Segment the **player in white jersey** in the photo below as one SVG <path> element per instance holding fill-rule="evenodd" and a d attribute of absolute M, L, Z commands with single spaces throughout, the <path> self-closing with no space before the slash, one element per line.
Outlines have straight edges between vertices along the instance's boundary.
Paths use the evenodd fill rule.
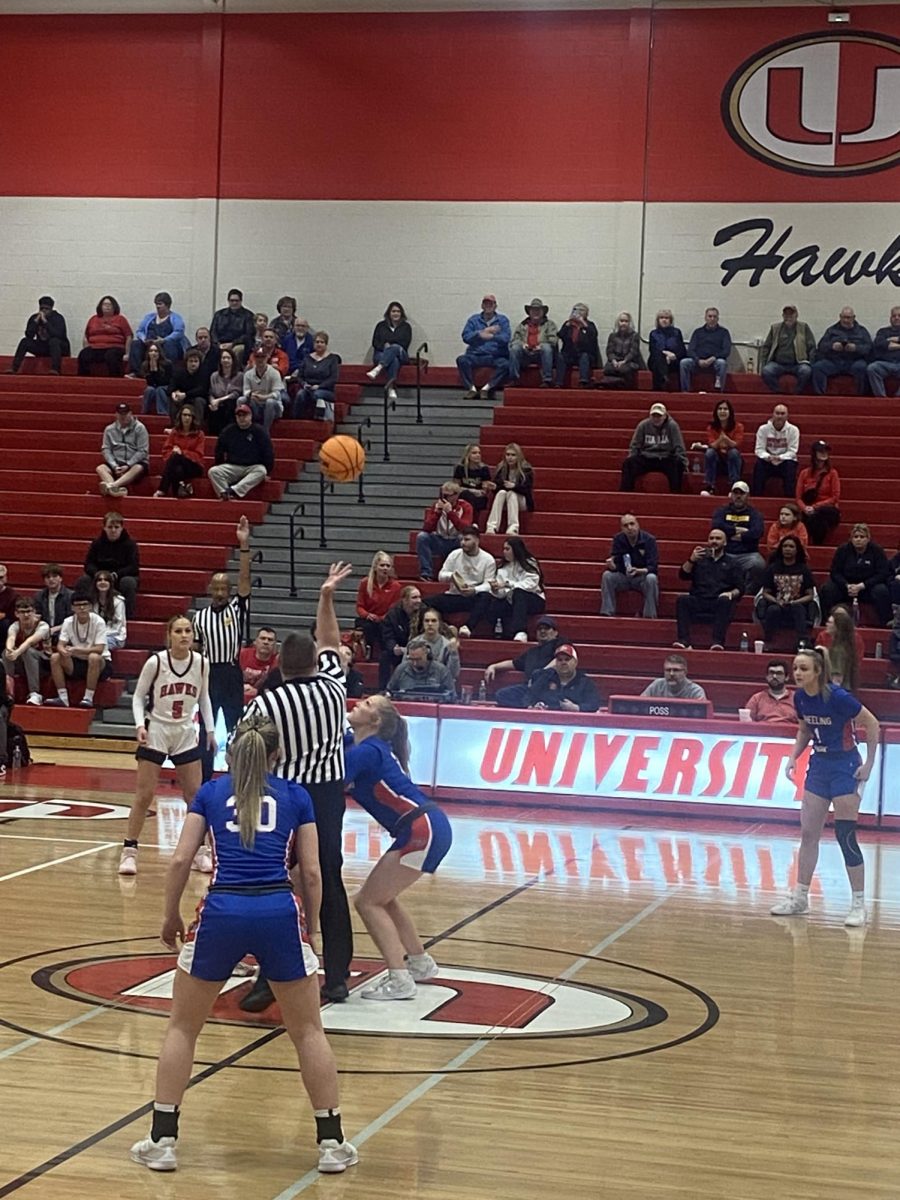
<path fill-rule="evenodd" d="M 161 768 L 167 757 L 171 759 L 188 806 L 201 785 L 201 756 L 195 712 L 198 707 L 205 724 L 208 748 L 215 752 L 214 724 L 208 690 L 209 664 L 205 657 L 193 651 L 193 626 L 187 617 L 180 615 L 170 619 L 167 626 L 167 649 L 149 656 L 139 676 L 133 699 L 133 709 L 137 743 L 137 774 L 135 800 L 131 808 L 118 871 L 120 875 L 136 875 L 138 839 L 155 792 Z M 208 874 L 213 869 L 210 848 L 204 843 L 195 856 L 193 867 Z"/>

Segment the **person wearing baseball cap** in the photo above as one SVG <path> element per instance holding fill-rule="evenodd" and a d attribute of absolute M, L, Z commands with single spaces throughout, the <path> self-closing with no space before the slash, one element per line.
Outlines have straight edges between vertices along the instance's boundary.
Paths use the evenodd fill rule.
<path fill-rule="evenodd" d="M 799 393 L 808 389 L 812 375 L 812 362 L 815 357 L 816 339 L 808 325 L 798 320 L 798 310 L 792 303 L 783 307 L 782 321 L 772 324 L 760 349 L 759 356 L 759 370 L 764 383 L 771 392 L 777 394 L 780 390 L 780 380 L 783 375 L 793 375 L 796 380 L 795 392 Z"/>
<path fill-rule="evenodd" d="M 799 472 L 796 494 L 801 505 L 801 517 L 808 531 L 810 542 L 814 545 L 820 545 L 825 542 L 829 534 L 840 522 L 840 479 L 837 471 L 830 462 L 831 445 L 823 440 L 816 440 L 810 448 L 810 465 Z"/>
<path fill-rule="evenodd" d="M 732 486 L 728 503 L 714 510 L 710 528 L 724 531 L 726 538 L 726 553 L 738 566 L 742 575 L 744 591 L 754 594 L 758 587 L 765 567 L 765 561 L 759 551 L 759 544 L 765 533 L 764 519 L 760 511 L 750 505 L 748 498 L 750 489 L 743 480 L 737 480 Z"/>
<path fill-rule="evenodd" d="M 527 707 L 528 682 L 535 673 L 546 667 L 553 660 L 557 648 L 562 642 L 556 619 L 548 615 L 540 615 L 535 623 L 536 644 L 514 658 L 506 659 L 490 665 L 484 671 L 485 684 L 489 687 L 498 673 L 517 671 L 523 675 L 525 682 L 503 686 L 496 692 L 495 699 L 498 706 L 521 709 Z"/>
<path fill-rule="evenodd" d="M 556 648 L 552 662 L 543 670 L 534 675 L 529 683 L 526 708 L 574 712 L 597 712 L 603 700 L 596 686 L 583 670 L 578 669 L 578 657 L 575 647 L 570 643 L 562 643 Z"/>
<path fill-rule="evenodd" d="M 671 493 L 679 493 L 682 489 L 683 476 L 688 464 L 684 440 L 678 424 L 669 416 L 665 405 L 657 401 L 650 408 L 648 417 L 638 423 L 632 436 L 628 455 L 622 465 L 620 491 L 631 493 L 638 478 L 649 472 L 660 472 L 666 475 Z"/>
<path fill-rule="evenodd" d="M 38 310 L 28 318 L 23 337 L 18 344 L 11 365 L 5 373 L 17 374 L 26 356 L 30 354 L 36 357 L 50 357 L 50 372 L 57 375 L 61 374 L 62 357 L 70 355 L 70 346 L 65 318 L 55 310 L 55 303 L 52 297 L 45 295 L 38 299 Z"/>
<path fill-rule="evenodd" d="M 554 364 L 559 338 L 559 332 L 554 322 L 548 318 L 549 308 L 538 297 L 525 306 L 526 319 L 517 325 L 510 344 L 510 381 L 519 382 L 522 364 L 539 363 L 541 370 L 541 388 L 551 388 L 553 379 Z"/>
<path fill-rule="evenodd" d="M 121 402 L 115 406 L 115 420 L 105 427 L 102 442 L 103 462 L 96 467 L 101 496 L 118 497 L 127 496 L 129 486 L 140 481 L 149 471 L 149 436 L 146 426 L 136 418 L 128 404 Z"/>
<path fill-rule="evenodd" d="M 274 450 L 270 436 L 261 425 L 253 422 L 253 412 L 249 403 L 241 399 L 235 407 L 235 422 L 224 429 L 217 440 L 214 465 L 208 469 L 208 477 L 217 496 L 224 500 L 242 497 L 265 481 L 274 468 Z"/>
<path fill-rule="evenodd" d="M 481 311 L 469 317 L 462 332 L 462 339 L 468 349 L 456 359 L 461 382 L 465 390 L 464 399 L 475 399 L 479 393 L 474 381 L 474 371 L 481 367 L 492 369 L 490 381 L 481 388 L 481 396 L 487 400 L 504 384 L 510 373 L 509 347 L 510 339 L 510 325 L 508 317 L 498 311 L 496 298 L 491 292 L 483 296 Z"/>

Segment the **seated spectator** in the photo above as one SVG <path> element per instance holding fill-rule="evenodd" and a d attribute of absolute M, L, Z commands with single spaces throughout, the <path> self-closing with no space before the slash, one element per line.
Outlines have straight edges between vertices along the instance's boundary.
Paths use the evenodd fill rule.
<path fill-rule="evenodd" d="M 767 532 L 766 539 L 766 548 L 769 554 L 773 553 L 784 538 L 790 536 L 796 538 L 804 548 L 808 547 L 809 538 L 806 527 L 802 522 L 799 506 L 792 501 L 786 501 L 780 508 L 777 520 L 773 521 Z"/>
<path fill-rule="evenodd" d="M 847 306 L 841 310 L 839 321 L 827 329 L 818 343 L 816 360 L 812 368 L 813 389 L 816 394 L 824 395 L 827 390 L 829 379 L 838 376 L 850 376 L 854 383 L 857 396 L 865 394 L 867 375 L 867 362 L 872 349 L 872 340 L 868 330 L 857 322 L 853 307 Z"/>
<path fill-rule="evenodd" d="M 744 435 L 744 425 L 736 420 L 733 404 L 728 399 L 720 399 L 714 407 L 711 420 L 707 430 L 707 444 L 693 443 L 692 450 L 704 450 L 704 488 L 700 495 L 709 497 L 715 495 L 718 473 L 727 474 L 729 490 L 741 477 L 743 466 L 741 451 Z"/>
<path fill-rule="evenodd" d="M 821 589 L 820 600 L 823 619 L 827 616 L 835 604 L 845 601 L 871 604 L 875 608 L 877 623 L 883 627 L 892 623 L 892 611 L 889 588 L 890 568 L 884 550 L 872 540 L 869 525 L 859 521 L 853 527 L 850 540 L 835 550 L 830 569 L 830 576 Z"/>
<path fill-rule="evenodd" d="M 158 415 L 169 416 L 170 410 L 170 392 L 173 370 L 172 366 L 166 358 L 161 343 L 153 342 L 146 345 L 137 375 L 146 383 L 142 396 L 142 414 L 150 414 L 154 412 Z"/>
<path fill-rule="evenodd" d="M 832 610 L 816 640 L 816 646 L 825 648 L 828 652 L 832 681 L 848 691 L 855 691 L 859 681 L 859 674 L 865 651 L 865 643 L 846 605 L 836 605 Z"/>
<path fill-rule="evenodd" d="M 673 314 L 670 309 L 660 309 L 656 315 L 655 326 L 649 336 L 648 364 L 652 375 L 653 391 L 668 391 L 670 379 L 674 376 L 677 383 L 680 378 L 680 365 L 687 353 L 681 330 L 675 326 Z"/>
<path fill-rule="evenodd" d="M 623 462 L 620 487 L 620 491 L 631 492 L 638 478 L 649 472 L 661 472 L 667 477 L 671 493 L 681 492 L 684 472 L 687 466 L 687 456 L 683 439 L 679 426 L 668 414 L 664 404 L 657 402 L 651 406 L 648 417 L 638 423 L 632 436 L 628 456 Z"/>
<path fill-rule="evenodd" d="M 210 333 L 213 345 L 221 350 L 229 350 L 233 356 L 236 364 L 240 369 L 254 343 L 254 313 L 243 306 L 243 294 L 240 289 L 234 288 L 229 290 L 227 297 L 227 307 L 216 311 L 210 326 Z"/>
<path fill-rule="evenodd" d="M 171 310 L 172 298 L 168 292 L 159 292 L 154 298 L 155 310 L 144 316 L 135 332 L 129 354 L 129 374 L 132 378 L 136 376 L 148 345 L 152 343 L 157 343 L 166 359 L 173 363 L 180 359 L 188 347 L 183 316 Z"/>
<path fill-rule="evenodd" d="M 348 699 L 357 699 L 362 698 L 365 688 L 364 678 L 354 666 L 353 652 L 351 647 L 342 644 L 339 648 L 339 652 L 344 672 L 344 681 L 346 694 Z"/>
<path fill-rule="evenodd" d="M 456 685 L 460 671 L 459 640 L 453 627 L 445 623 L 435 608 L 424 609 L 420 608 L 413 618 L 410 628 L 415 628 L 415 637 L 426 642 L 430 650 L 433 660 L 447 667 Z"/>
<path fill-rule="evenodd" d="M 270 328 L 269 319 L 266 313 L 262 312 L 254 313 L 253 341 L 245 356 L 245 361 L 249 362 L 251 356 L 254 350 L 262 345 L 262 338 L 265 331 Z"/>
<path fill-rule="evenodd" d="M 382 622 L 399 597 L 401 585 L 396 577 L 393 559 L 386 551 L 377 551 L 373 557 L 367 577 L 361 580 L 357 591 L 355 628 L 362 630 L 366 645 L 371 651 L 380 650 Z"/>
<path fill-rule="evenodd" d="M 889 568 L 888 585 L 895 618 L 897 615 L 897 609 L 900 604 L 900 549 L 889 561 Z"/>
<path fill-rule="evenodd" d="M 513 659 L 507 659 L 490 665 L 485 669 L 484 678 L 486 685 L 490 685 L 497 673 L 516 670 L 524 676 L 525 682 L 506 686 L 499 689 L 494 698 L 499 707 L 527 708 L 528 683 L 534 674 L 547 666 L 553 659 L 557 649 L 562 643 L 556 620 L 551 616 L 542 615 L 537 619 L 535 627 L 536 644 Z"/>
<path fill-rule="evenodd" d="M 15 676 L 21 675 L 25 676 L 28 693 L 26 704 L 39 706 L 44 702 L 41 693 L 41 674 L 49 669 L 50 628 L 41 618 L 32 600 L 21 596 L 16 602 L 15 617 L 6 635 L 3 658 L 11 694 Z"/>
<path fill-rule="evenodd" d="M 149 473 L 149 434 L 143 423 L 137 420 L 126 402 L 117 404 L 115 420 L 105 427 L 102 442 L 103 463 L 96 468 L 101 496 L 121 497 L 128 495 L 128 487 L 138 482 Z"/>
<path fill-rule="evenodd" d="M 283 415 L 283 400 L 284 390 L 282 377 L 274 367 L 268 365 L 268 354 L 265 346 L 258 346 L 253 351 L 251 365 L 244 373 L 242 397 L 242 404 L 249 407 L 254 420 L 262 423 L 264 431 L 268 435 L 275 420 Z"/>
<path fill-rule="evenodd" d="M 404 659 L 395 669 L 387 685 L 387 694 L 396 698 L 415 698 L 416 693 L 427 693 L 428 697 L 439 696 L 452 699 L 456 696 L 455 683 L 448 667 L 434 660 L 427 642 L 421 637 L 410 639 Z"/>
<path fill-rule="evenodd" d="M 70 349 L 65 318 L 55 310 L 55 302 L 51 296 L 41 296 L 38 302 L 38 311 L 29 317 L 25 329 L 24 336 L 19 342 L 11 364 L 6 373 L 17 374 L 27 354 L 39 357 L 49 357 L 51 365 L 51 372 L 58 375 L 61 373 L 62 358 L 70 354 Z"/>
<path fill-rule="evenodd" d="M 600 385 L 606 388 L 633 388 L 637 386 L 637 372 L 644 366 L 641 352 L 640 337 L 634 326 L 633 319 L 630 313 L 623 311 L 618 314 L 615 327 L 609 334 L 606 347 L 606 360 Z"/>
<path fill-rule="evenodd" d="M 277 370 L 282 379 L 286 379 L 289 372 L 289 360 L 287 354 L 280 346 L 279 341 L 274 329 L 270 328 L 262 332 L 261 346 L 266 352 L 266 363 Z"/>
<path fill-rule="evenodd" d="M 191 403 L 184 403 L 178 411 L 173 428 L 167 433 L 162 450 L 163 467 L 158 487 L 153 496 L 159 498 L 169 495 L 185 498 L 193 495 L 192 480 L 202 477 L 205 465 L 204 451 L 205 435 L 198 421 L 196 411 Z"/>
<path fill-rule="evenodd" d="M 379 690 L 384 690 L 390 676 L 403 657 L 405 647 L 411 635 L 411 624 L 422 605 L 421 591 L 415 585 L 408 585 L 402 588 L 397 603 L 393 605 L 384 618 L 381 629 L 382 643 L 382 651 L 379 662 Z"/>
<path fill-rule="evenodd" d="M 679 577 L 691 583 L 689 594 L 678 596 L 676 604 L 677 639 L 673 644 L 676 649 L 691 649 L 691 621 L 697 619 L 711 621 L 713 626 L 711 650 L 723 650 L 734 607 L 743 590 L 743 574 L 733 555 L 726 554 L 726 533 L 720 528 L 714 528 L 709 531 L 706 547 L 697 545 L 679 569 Z"/>
<path fill-rule="evenodd" d="M 313 351 L 314 341 L 308 321 L 302 317 L 298 317 L 294 320 L 292 331 L 288 333 L 282 341 L 282 348 L 288 356 L 288 362 L 291 379 L 297 379 L 302 361 Z"/>
<path fill-rule="evenodd" d="M 403 307 L 398 301 L 390 302 L 384 313 L 383 319 L 375 326 L 372 339 L 373 359 L 373 368 L 366 373 L 369 379 L 376 381 L 382 373 L 386 372 L 385 386 L 388 400 L 396 402 L 397 394 L 394 386 L 402 368 L 409 360 L 409 349 L 412 338 L 412 330 Z"/>
<path fill-rule="evenodd" d="M 820 439 L 812 444 L 810 466 L 802 470 L 797 481 L 796 498 L 801 506 L 801 516 L 813 545 L 822 545 L 840 521 L 840 501 L 841 487 L 838 472 L 830 463 L 830 445 Z"/>
<path fill-rule="evenodd" d="M 875 337 L 871 353 L 871 360 L 867 367 L 867 377 L 872 395 L 878 397 L 886 397 L 885 381 L 889 377 L 900 377 L 900 304 L 891 308 L 889 325 L 878 330 Z"/>
<path fill-rule="evenodd" d="M 78 355 L 78 375 L 90 376 L 92 364 L 100 362 L 104 363 L 111 377 L 121 377 L 124 373 L 123 360 L 127 359 L 133 338 L 133 331 L 127 319 L 121 315 L 120 306 L 114 297 L 107 295 L 100 299 L 94 316 L 89 319 L 84 331 L 83 346 Z"/>
<path fill-rule="evenodd" d="M 243 373 L 239 370 L 236 358 L 230 349 L 224 348 L 220 351 L 218 368 L 211 377 L 206 407 L 206 422 L 209 433 L 218 437 L 225 428 L 234 422 L 236 406 L 242 394 L 243 386 Z"/>
<path fill-rule="evenodd" d="M 719 310 L 713 306 L 706 310 L 704 325 L 694 330 L 687 348 L 687 352 L 680 364 L 680 382 L 682 392 L 691 391 L 694 370 L 698 367 L 702 369 L 713 369 L 715 376 L 715 390 L 722 391 L 725 387 L 727 371 L 727 361 L 733 348 L 729 331 L 719 324 Z"/>
<path fill-rule="evenodd" d="M 64 620 L 72 614 L 72 591 L 64 585 L 62 568 L 55 562 L 47 562 L 43 568 L 42 575 L 45 586 L 34 595 L 34 603 L 41 620 L 48 624 L 52 644 L 55 645 Z"/>
<path fill-rule="evenodd" d="M 670 654 L 664 659 L 663 676 L 654 680 L 641 692 L 642 696 L 654 698 L 685 699 L 706 700 L 705 690 L 698 684 L 688 678 L 687 673 L 688 665 L 686 659 L 678 654 Z"/>
<path fill-rule="evenodd" d="M 543 573 L 540 564 L 520 537 L 509 536 L 504 543 L 501 562 L 495 576 L 489 582 L 490 590 L 477 595 L 470 611 L 467 624 L 470 631 L 475 629 L 481 621 L 486 620 L 491 629 L 496 630 L 498 623 L 504 638 L 527 642 L 527 617 L 544 612 L 545 604 Z"/>
<path fill-rule="evenodd" d="M 430 581 L 434 578 L 433 555 L 444 557 L 459 547 L 462 531 L 473 523 L 473 514 L 471 505 L 460 497 L 460 484 L 455 480 L 448 480 L 442 486 L 438 499 L 425 511 L 422 530 L 417 534 L 416 545 L 421 580 Z"/>
<path fill-rule="evenodd" d="M 4 640 L 8 630 L 15 617 L 15 610 L 19 597 L 17 593 L 8 583 L 8 573 L 6 565 L 0 565 L 0 641 Z"/>
<path fill-rule="evenodd" d="M 534 479 L 532 467 L 525 458 L 521 446 L 516 443 L 508 443 L 504 450 L 504 457 L 494 474 L 494 495 L 487 521 L 486 530 L 490 535 L 496 533 L 505 516 L 508 534 L 517 535 L 519 530 L 520 515 L 522 511 L 534 511 L 533 489 Z"/>
<path fill-rule="evenodd" d="M 745 706 L 749 711 L 751 721 L 758 723 L 799 724 L 793 700 L 793 693 L 787 685 L 787 670 L 784 664 L 776 660 L 768 662 L 766 673 L 766 688 L 755 693 L 749 698 Z"/>
<path fill-rule="evenodd" d="M 214 466 L 209 468 L 208 477 L 216 494 L 220 499 L 227 500 L 246 496 L 252 489 L 264 483 L 274 468 L 274 450 L 270 437 L 262 427 L 253 424 L 250 406 L 241 400 L 235 411 L 235 423 L 223 430 L 217 441 Z"/>
<path fill-rule="evenodd" d="M 465 389 L 464 399 L 473 399 L 479 394 L 474 382 L 474 371 L 482 366 L 492 369 L 491 380 L 481 388 L 481 396 L 487 400 L 501 387 L 509 376 L 510 366 L 509 358 L 510 326 L 508 318 L 503 314 L 497 312 L 497 301 L 494 295 L 488 294 L 483 297 L 481 311 L 469 317 L 461 335 L 468 350 L 456 360 L 462 385 Z"/>
<path fill-rule="evenodd" d="M 795 392 L 799 393 L 807 389 L 812 376 L 812 363 L 815 357 L 816 343 L 809 325 L 798 320 L 798 311 L 795 305 L 785 305 L 782 312 L 782 320 L 771 326 L 760 350 L 759 360 L 761 377 L 770 391 L 777 394 L 780 389 L 780 379 L 784 374 L 793 375 L 796 380 Z"/>
<path fill-rule="evenodd" d="M 481 448 L 478 444 L 470 444 L 465 447 L 461 458 L 454 469 L 453 478 L 461 486 L 460 497 L 471 505 L 476 523 L 480 513 L 487 507 L 489 500 L 496 488 L 491 478 L 490 468 L 484 463 Z"/>
<path fill-rule="evenodd" d="M 212 375 L 218 370 L 221 350 L 213 345 L 209 328 L 201 326 L 195 330 L 195 344 L 189 349 L 200 354 L 200 373 L 204 382 L 203 399 L 208 395 Z"/>
<path fill-rule="evenodd" d="M 592 387 L 592 373 L 599 367 L 601 360 L 597 327 L 589 318 L 589 306 L 580 302 L 574 305 L 570 316 L 563 324 L 559 331 L 560 347 L 558 352 L 556 381 L 559 388 L 567 386 L 570 371 L 577 366 L 579 374 L 579 387 L 586 388 Z"/>
<path fill-rule="evenodd" d="M 290 296 L 282 296 L 276 303 L 277 316 L 272 320 L 270 328 L 274 333 L 279 345 L 283 346 L 284 339 L 292 332 L 297 312 L 297 299 Z"/>
<path fill-rule="evenodd" d="M 577 668 L 578 656 L 573 644 L 563 643 L 557 647 L 551 664 L 534 674 L 529 683 L 525 706 L 530 709 L 579 712 L 597 712 L 603 702 L 597 687 L 584 671 Z"/>
<path fill-rule="evenodd" d="M 778 403 L 774 408 L 770 420 L 758 427 L 755 443 L 755 460 L 752 485 L 753 495 L 763 495 L 769 478 L 775 477 L 781 480 L 784 495 L 792 498 L 795 494 L 800 433 L 798 427 L 788 421 L 788 407 L 783 403 Z"/>
<path fill-rule="evenodd" d="M 447 592 L 432 599 L 431 606 L 444 617 L 457 612 L 468 614 L 472 609 L 480 592 L 490 595 L 490 584 L 496 574 L 496 565 L 494 557 L 480 548 L 480 533 L 475 525 L 463 527 L 460 547 L 452 551 L 445 559 L 439 574 L 439 580 L 450 585 Z M 458 629 L 461 637 L 472 636 L 468 625 L 464 624 Z"/>
<path fill-rule="evenodd" d="M 625 513 L 621 519 L 621 530 L 612 540 L 611 553 L 606 562 L 606 569 L 601 578 L 601 616 L 616 616 L 616 597 L 618 592 L 624 590 L 639 590 L 643 597 L 642 617 L 654 620 L 657 616 L 659 589 L 658 573 L 659 559 L 657 541 L 653 535 L 642 530 L 634 513 Z"/>
<path fill-rule="evenodd" d="M 182 361 L 174 366 L 171 379 L 168 414 L 173 424 L 180 409 L 186 403 L 191 406 L 195 414 L 197 426 L 201 426 L 204 419 L 206 398 L 209 388 L 209 382 L 201 368 L 203 357 L 197 348 L 189 348 Z"/>
<path fill-rule="evenodd" d="M 728 503 L 714 511 L 711 524 L 713 529 L 720 529 L 726 534 L 726 552 L 739 567 L 743 580 L 743 590 L 751 592 L 756 590 L 766 562 L 759 552 L 759 543 L 763 536 L 764 526 L 762 514 L 750 505 L 748 500 L 749 488 L 745 481 L 739 480 L 732 487 Z"/>
<path fill-rule="evenodd" d="M 276 631 L 270 626 L 260 626 L 252 645 L 244 647 L 239 651 L 239 665 L 243 680 L 243 696 L 245 705 L 256 697 L 269 673 L 279 667 L 279 658 Z"/>
<path fill-rule="evenodd" d="M 807 563 L 806 550 L 798 538 L 793 535 L 783 538 L 771 557 L 762 578 L 761 593 L 756 606 L 757 615 L 763 627 L 765 642 L 770 643 L 778 629 L 784 627 L 793 628 L 796 638 L 796 650 L 808 636 L 814 616 L 815 584 Z"/>
<path fill-rule="evenodd" d="M 85 679 L 84 695 L 78 706 L 82 708 L 93 708 L 94 693 L 98 684 L 111 674 L 111 655 L 107 643 L 107 630 L 104 620 L 91 611 L 90 594 L 76 587 L 73 599 L 73 615 L 64 622 L 59 638 L 57 648 L 51 655 L 51 674 L 58 693 L 57 698 L 48 701 L 48 705 L 69 707 L 67 678 Z"/>
<path fill-rule="evenodd" d="M 116 590 L 111 572 L 100 570 L 94 576 L 91 589 L 91 610 L 104 620 L 106 626 L 107 645 L 110 650 L 125 648 L 127 639 L 127 621 L 124 597 Z"/>
<path fill-rule="evenodd" d="M 556 325 L 548 316 L 549 309 L 538 297 L 525 306 L 526 319 L 518 324 L 513 332 L 509 347 L 509 376 L 511 381 L 518 383 L 523 365 L 539 364 L 541 371 L 541 386 L 548 389 L 552 386 L 555 358 L 559 335 Z"/>
<path fill-rule="evenodd" d="M 103 529 L 99 536 L 92 541 L 87 552 L 84 565 L 85 573 L 76 582 L 74 592 L 84 594 L 90 604 L 92 582 L 98 571 L 108 571 L 113 583 L 124 598 L 127 615 L 134 618 L 140 570 L 138 545 L 125 528 L 123 516 L 115 511 L 110 511 L 105 514 Z M 73 614 L 75 600 L 73 595 Z"/>
<path fill-rule="evenodd" d="M 294 403 L 294 415 L 298 417 L 310 415 L 315 419 L 332 421 L 334 417 L 334 404 L 342 360 L 340 356 L 329 351 L 329 335 L 323 331 L 317 331 L 314 336 L 312 352 L 305 357 L 300 364 L 298 372 L 299 390 Z"/>

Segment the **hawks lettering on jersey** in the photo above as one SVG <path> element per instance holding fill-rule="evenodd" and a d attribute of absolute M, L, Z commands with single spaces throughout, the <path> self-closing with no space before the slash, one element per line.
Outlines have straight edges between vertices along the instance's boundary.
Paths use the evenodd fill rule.
<path fill-rule="evenodd" d="M 135 724 L 142 724 L 146 714 L 146 703 L 149 698 L 153 719 L 168 723 L 191 721 L 207 677 L 207 661 L 201 654 L 192 651 L 189 659 L 173 659 L 168 650 L 150 656 L 141 673 L 134 696 Z"/>

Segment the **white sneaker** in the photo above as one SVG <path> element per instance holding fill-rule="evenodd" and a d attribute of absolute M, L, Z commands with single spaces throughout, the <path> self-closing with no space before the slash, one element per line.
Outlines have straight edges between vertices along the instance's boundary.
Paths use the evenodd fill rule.
<path fill-rule="evenodd" d="M 844 921 L 845 926 L 850 927 L 862 927 L 866 925 L 867 921 L 867 912 L 864 904 L 854 902 Z"/>
<path fill-rule="evenodd" d="M 123 847 L 118 868 L 118 874 L 124 876 L 134 876 L 137 872 L 137 850 L 133 847 Z"/>
<path fill-rule="evenodd" d="M 417 992 L 416 983 L 409 972 L 405 971 L 402 976 L 390 973 L 376 985 L 361 992 L 361 999 L 383 1001 L 406 1000 L 415 998 Z"/>
<path fill-rule="evenodd" d="M 131 1146 L 130 1153 L 132 1160 L 146 1166 L 153 1171 L 173 1171 L 177 1169 L 176 1144 L 176 1138 L 164 1137 L 155 1143 L 149 1136 Z"/>
<path fill-rule="evenodd" d="M 463 399 L 473 399 L 477 398 L 478 394 L 477 388 L 473 387 L 464 392 Z"/>
<path fill-rule="evenodd" d="M 527 632 L 522 631 L 515 634 L 513 640 L 517 642 L 528 642 L 528 636 Z"/>
<path fill-rule="evenodd" d="M 213 869 L 212 855 L 209 847 L 204 844 L 199 849 L 192 860 L 191 869 L 205 874 L 211 874 Z"/>
<path fill-rule="evenodd" d="M 470 628 L 466 625 L 460 626 L 458 631 L 459 637 L 464 638 L 471 638 L 471 632 Z"/>
<path fill-rule="evenodd" d="M 490 399 L 492 390 L 489 384 L 485 384 L 480 390 L 480 394 L 481 398 L 486 400 Z"/>
<path fill-rule="evenodd" d="M 43 703 L 43 698 L 41 694 L 37 692 L 33 692 L 28 695 L 26 702 L 27 705 L 41 706 Z"/>
<path fill-rule="evenodd" d="M 803 895 L 794 889 L 785 900 L 771 907 L 769 912 L 774 916 L 791 916 L 803 914 L 809 911 L 808 895 Z"/>
<path fill-rule="evenodd" d="M 439 966 L 430 954 L 426 954 L 419 956 L 407 956 L 406 962 L 408 970 L 414 981 L 423 981 L 439 975 Z"/>
<path fill-rule="evenodd" d="M 333 1139 L 325 1139 L 319 1143 L 319 1152 L 318 1171 L 324 1173 L 341 1173 L 349 1167 L 358 1163 L 358 1153 L 355 1147 L 345 1140 L 339 1143 Z"/>
<path fill-rule="evenodd" d="M 398 396 L 395 388 L 392 386 L 387 389 L 387 399 L 391 402 L 398 402 Z"/>
<path fill-rule="evenodd" d="M 380 375 L 383 369 L 382 364 L 376 364 L 373 368 L 366 372 L 367 378 L 374 381 Z"/>
<path fill-rule="evenodd" d="M 715 494 L 709 490 L 705 489 L 700 492 L 701 497 L 709 498 Z"/>
<path fill-rule="evenodd" d="M 489 523 L 488 524 L 485 532 L 490 535 L 495 535 L 497 532 L 497 528 L 496 524 L 493 525 Z"/>

